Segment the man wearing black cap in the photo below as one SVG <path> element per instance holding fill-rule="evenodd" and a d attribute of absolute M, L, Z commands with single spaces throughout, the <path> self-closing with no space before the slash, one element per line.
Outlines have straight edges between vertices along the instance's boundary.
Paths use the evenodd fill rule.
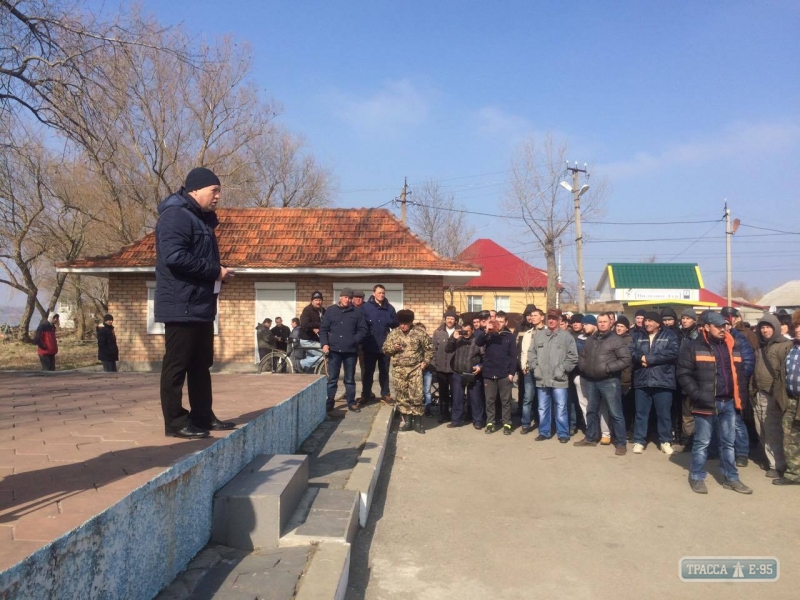
<path fill-rule="evenodd" d="M 328 307 L 322 318 L 319 333 L 323 353 L 328 354 L 327 411 L 333 410 L 341 367 L 344 365 L 344 378 L 347 406 L 350 411 L 360 412 L 355 396 L 355 369 L 357 358 L 357 348 L 367 334 L 368 328 L 362 311 L 353 307 L 351 303 L 353 292 L 350 288 L 343 288 L 340 293 L 339 303 Z"/>
<path fill-rule="evenodd" d="M 456 330 L 458 316 L 456 310 L 448 310 L 445 314 L 445 321 L 434 332 L 432 337 L 433 353 L 433 364 L 438 385 L 440 408 L 439 423 L 449 421 L 451 417 L 452 399 L 453 359 L 455 348 L 454 344 L 450 343 Z"/>
<path fill-rule="evenodd" d="M 671 410 L 673 393 L 676 388 L 675 365 L 679 351 L 679 343 L 676 334 L 670 329 L 662 327 L 660 312 L 650 311 L 644 315 L 645 332 L 636 332 L 632 337 L 631 349 L 635 395 L 636 413 L 634 428 L 634 454 L 641 454 L 646 448 L 649 417 L 654 403 L 656 411 L 658 428 L 658 436 L 662 452 L 668 455 L 673 454 L 672 443 Z"/>
<path fill-rule="evenodd" d="M 689 480 L 691 489 L 697 493 L 707 494 L 705 464 L 713 430 L 719 433 L 720 467 L 724 478 L 723 487 L 744 494 L 751 494 L 752 490 L 740 481 L 734 455 L 736 410 L 741 410 L 742 402 L 748 393 L 741 351 L 743 341 L 735 338 L 725 331 L 725 321 L 719 314 L 712 312 L 707 315 L 700 335 L 694 340 L 688 340 L 681 348 L 677 371 L 681 386 L 691 399 L 691 408 L 695 418 L 695 436 L 693 444 Z"/>
<path fill-rule="evenodd" d="M 300 362 L 301 368 L 307 370 L 313 367 L 317 362 L 322 354 L 319 333 L 322 316 L 324 315 L 326 309 L 322 306 L 323 300 L 323 294 L 319 291 L 313 291 L 310 303 L 305 307 L 301 313 L 300 322 L 300 346 L 305 352 L 305 357 Z"/>
<path fill-rule="evenodd" d="M 234 270 L 221 265 L 219 251 L 214 231 L 219 222 L 215 214 L 221 191 L 220 180 L 207 168 L 195 168 L 187 175 L 185 184 L 179 192 L 170 195 L 158 207 L 159 218 L 155 232 L 157 261 L 156 270 L 155 321 L 165 323 L 165 353 L 162 363 L 160 392 L 166 435 L 189 439 L 207 437 L 210 430 L 234 429 L 235 423 L 221 421 L 213 414 L 210 369 L 213 363 L 214 326 L 221 283 L 233 277 Z M 188 374 L 190 412 L 182 408 L 182 389 Z"/>
<path fill-rule="evenodd" d="M 632 328 L 630 328 L 630 334 L 632 335 L 638 332 L 645 333 L 644 324 L 644 317 L 647 311 L 643 309 L 638 309 L 635 313 L 634 324 Z"/>
<path fill-rule="evenodd" d="M 104 372 L 116 372 L 117 368 L 116 363 L 119 359 L 119 352 L 113 325 L 114 321 L 112 314 L 106 314 L 103 318 L 103 324 L 96 328 L 96 333 L 98 348 L 98 359 L 103 365 Z"/>

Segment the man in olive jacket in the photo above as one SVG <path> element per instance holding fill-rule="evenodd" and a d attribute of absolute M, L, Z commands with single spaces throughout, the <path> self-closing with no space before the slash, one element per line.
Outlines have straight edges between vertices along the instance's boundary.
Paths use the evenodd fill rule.
<path fill-rule="evenodd" d="M 587 338 L 579 355 L 579 369 L 585 393 L 588 399 L 587 414 L 587 426 L 585 438 L 575 443 L 576 446 L 596 446 L 599 439 L 599 406 L 602 398 L 607 404 L 615 439 L 616 455 L 625 455 L 627 451 L 626 446 L 626 431 L 621 399 L 621 373 L 631 367 L 631 353 L 624 339 L 611 330 L 611 321 L 607 314 L 600 314 L 597 318 L 597 331 Z"/>
<path fill-rule="evenodd" d="M 527 368 L 534 373 L 539 405 L 539 434 L 535 441 L 542 441 L 551 438 L 551 409 L 555 402 L 557 435 L 561 443 L 566 443 L 569 439 L 569 418 L 567 410 L 568 386 L 569 373 L 577 366 L 578 358 L 575 340 L 569 333 L 560 329 L 561 311 L 557 309 L 548 309 L 547 314 L 547 328 L 535 332 L 527 356 Z"/>

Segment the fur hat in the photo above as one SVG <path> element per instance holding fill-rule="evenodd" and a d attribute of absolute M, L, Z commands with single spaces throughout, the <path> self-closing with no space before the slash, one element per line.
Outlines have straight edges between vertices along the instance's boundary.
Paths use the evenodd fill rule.
<path fill-rule="evenodd" d="M 406 309 L 404 309 L 397 312 L 397 319 L 400 324 L 413 324 L 415 317 L 415 315 L 413 311 Z"/>

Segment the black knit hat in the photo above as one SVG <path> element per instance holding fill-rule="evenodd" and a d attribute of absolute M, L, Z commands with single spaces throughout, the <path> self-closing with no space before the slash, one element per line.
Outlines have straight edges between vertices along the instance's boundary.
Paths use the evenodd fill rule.
<path fill-rule="evenodd" d="M 674 309 L 670 307 L 664 307 L 661 311 L 661 318 L 671 317 L 673 320 L 677 320 L 677 315 Z"/>
<path fill-rule="evenodd" d="M 623 324 L 626 328 L 630 329 L 630 322 L 628 318 L 624 315 L 620 315 L 617 319 L 616 323 L 620 324 L 619 323 Z"/>
<path fill-rule="evenodd" d="M 103 318 L 103 322 L 112 321 L 113 321 L 113 315 L 109 314 L 105 314 Z"/>
<path fill-rule="evenodd" d="M 582 323 L 583 321 L 584 315 L 580 313 L 574 313 L 571 317 L 569 322 L 573 324 L 578 323 Z"/>
<path fill-rule="evenodd" d="M 656 322 L 662 325 L 662 317 L 660 313 L 656 311 L 647 311 L 644 315 L 644 320 L 651 320 Z"/>
<path fill-rule="evenodd" d="M 219 178 L 209 169 L 203 167 L 199 167 L 191 170 L 187 176 L 184 184 L 185 192 L 195 191 L 207 187 L 215 185 L 221 186 Z"/>
<path fill-rule="evenodd" d="M 640 309 L 635 312 L 635 317 L 644 316 L 646 316 L 645 315 L 647 311 L 644 309 Z"/>

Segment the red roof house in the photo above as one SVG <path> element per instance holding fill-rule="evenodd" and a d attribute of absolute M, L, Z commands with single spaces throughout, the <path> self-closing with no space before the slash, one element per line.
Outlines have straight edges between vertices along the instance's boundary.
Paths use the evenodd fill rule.
<path fill-rule="evenodd" d="M 410 308 L 430 330 L 440 323 L 443 311 L 442 286 L 463 284 L 480 274 L 480 268 L 461 260 L 453 260 L 442 257 L 415 235 L 387 209 L 340 209 L 236 208 L 217 210 L 220 223 L 216 230 L 222 263 L 236 269 L 236 277 L 224 285 L 219 300 L 215 365 L 252 364 L 257 354 L 255 347 L 255 325 L 267 317 L 281 317 L 286 325 L 309 303 L 312 291 L 321 290 L 326 305 L 335 303 L 343 286 L 363 290 L 368 299 L 375 284 L 385 285 L 389 299 L 396 309 Z M 153 322 L 153 304 L 155 289 L 155 236 L 151 233 L 110 255 L 78 259 L 57 265 L 58 271 L 108 278 L 109 311 L 114 317 L 122 368 L 150 370 L 158 367 L 163 351 L 163 324 Z"/>
<path fill-rule="evenodd" d="M 446 286 L 445 297 L 448 304 L 454 305 L 459 312 L 474 312 L 480 310 L 503 310 L 507 312 L 522 312 L 526 304 L 546 305 L 547 272 L 529 264 L 492 240 L 483 238 L 477 240 L 463 251 L 457 258 L 462 261 L 480 266 L 481 274 L 458 286 Z"/>

